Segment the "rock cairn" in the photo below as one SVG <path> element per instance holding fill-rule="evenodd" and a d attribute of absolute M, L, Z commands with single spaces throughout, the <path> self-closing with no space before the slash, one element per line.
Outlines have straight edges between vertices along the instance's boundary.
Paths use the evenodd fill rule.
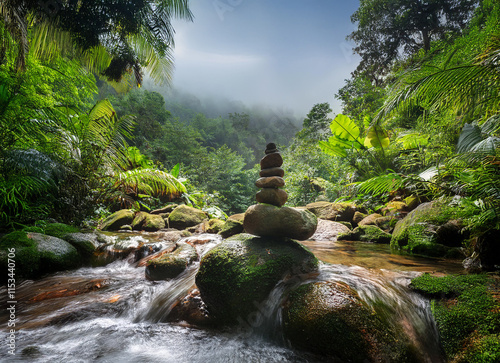
<path fill-rule="evenodd" d="M 288 197 L 287 193 L 282 188 L 285 184 L 284 177 L 284 171 L 281 167 L 283 163 L 283 160 L 281 155 L 273 142 L 266 145 L 265 155 L 260 162 L 261 169 L 260 174 L 260 178 L 256 181 L 255 185 L 261 189 L 256 195 L 256 199 L 258 203 L 264 203 L 273 205 L 279 207 L 283 206 L 286 202 Z"/>

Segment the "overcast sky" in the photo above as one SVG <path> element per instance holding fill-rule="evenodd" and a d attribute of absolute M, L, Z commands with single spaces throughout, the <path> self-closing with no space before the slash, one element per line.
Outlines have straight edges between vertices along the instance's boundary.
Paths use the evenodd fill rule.
<path fill-rule="evenodd" d="M 355 29 L 349 18 L 359 5 L 359 0 L 192 0 L 189 5 L 195 17 L 193 22 L 175 21 L 175 68 L 173 84 L 176 88 L 193 93 L 199 97 L 219 95 L 235 100 L 239 100 L 250 106 L 257 103 L 292 109 L 299 117 L 305 116 L 314 104 L 328 101 L 336 112 L 340 112 L 339 104 L 334 95 L 356 67 L 359 59 L 352 54 L 352 43 L 346 42 L 345 37 Z"/>

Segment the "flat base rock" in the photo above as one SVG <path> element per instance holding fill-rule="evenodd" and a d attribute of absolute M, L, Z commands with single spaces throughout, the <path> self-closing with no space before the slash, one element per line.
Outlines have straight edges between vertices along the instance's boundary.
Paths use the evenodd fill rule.
<path fill-rule="evenodd" d="M 262 204 L 257 204 L 249 207 L 245 213 L 244 224 L 243 223 L 244 230 L 248 233 L 258 236 L 286 237 L 298 240 L 306 240 L 312 236 L 316 230 L 318 221 L 314 214 L 306 210 L 300 210 L 288 207 L 277 207 L 272 205 Z"/>

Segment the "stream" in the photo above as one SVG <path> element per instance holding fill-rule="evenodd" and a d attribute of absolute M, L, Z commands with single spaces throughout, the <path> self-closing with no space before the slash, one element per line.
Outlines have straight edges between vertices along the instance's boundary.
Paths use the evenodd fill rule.
<path fill-rule="evenodd" d="M 144 267 L 137 267 L 127 259 L 121 259 L 101 267 L 87 267 L 53 274 L 36 281 L 26 280 L 16 286 L 16 355 L 9 354 L 5 343 L 0 351 L 0 362 L 267 362 L 326 362 L 330 360 L 291 349 L 281 334 L 281 317 L 280 306 L 285 285 L 278 284 L 260 311 L 250 320 L 235 328 L 219 329 L 198 328 L 184 323 L 169 323 L 167 318 L 174 304 L 192 289 L 199 262 L 193 263 L 180 277 L 167 281 L 147 281 L 144 276 Z M 463 268 L 458 261 L 431 260 L 390 254 L 389 246 L 358 242 L 321 242 L 305 241 L 305 245 L 322 261 L 317 281 L 343 281 L 357 290 L 362 299 L 395 324 L 400 324 L 425 356 L 425 362 L 442 362 L 435 326 L 430 313 L 429 301 L 408 289 L 409 280 L 423 272 L 444 273 L 459 273 Z M 207 235 L 208 243 L 195 246 L 201 256 L 221 241 L 218 236 Z M 0 333 L 2 342 L 8 341 L 6 308 L 2 306 L 1 316 L 3 329 Z M 7 301 L 5 287 L 0 290 L 2 303 Z"/>

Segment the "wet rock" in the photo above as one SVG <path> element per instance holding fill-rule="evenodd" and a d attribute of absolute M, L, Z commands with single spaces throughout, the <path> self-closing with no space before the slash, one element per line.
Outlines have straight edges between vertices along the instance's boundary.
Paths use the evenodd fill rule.
<path fill-rule="evenodd" d="M 241 220 L 233 219 L 229 218 L 224 224 L 222 228 L 219 233 L 223 238 L 228 238 L 231 236 L 242 233 L 244 231 L 243 220 L 239 221 Z"/>
<path fill-rule="evenodd" d="M 358 221 L 358 226 L 369 225 L 375 225 L 376 223 L 375 224 L 376 219 L 383 217 L 382 215 L 377 213 L 374 213 L 369 215 L 364 218 L 359 222 Z"/>
<path fill-rule="evenodd" d="M 164 214 L 168 214 L 174 210 L 178 205 L 179 204 L 171 204 L 162 208 L 151 211 L 150 214 L 155 214 L 159 215 Z"/>
<path fill-rule="evenodd" d="M 352 221 L 352 222 L 356 227 L 366 216 L 367 218 L 367 215 L 358 211 L 356 211 L 353 216 Z"/>
<path fill-rule="evenodd" d="M 334 282 L 317 282 L 303 285 L 297 288 L 290 293 L 283 309 L 283 324 L 285 336 L 291 343 L 295 347 L 328 356 L 336 361 L 349 362 L 414 362 L 419 361 L 406 339 L 389 325 L 382 322 L 372 309 L 365 304 L 354 290 L 344 283 Z"/>
<path fill-rule="evenodd" d="M 169 227 L 179 229 L 185 229 L 197 225 L 201 223 L 206 219 L 208 219 L 208 216 L 205 212 L 195 208 L 184 205 L 180 205 L 173 210 L 169 216 L 168 220 L 169 222 Z"/>
<path fill-rule="evenodd" d="M 219 233 L 223 227 L 225 223 L 226 222 L 220 219 L 211 219 L 207 222 L 206 231 L 208 233 Z"/>
<path fill-rule="evenodd" d="M 268 188 L 264 188 L 259 191 L 256 195 L 256 199 L 258 203 L 262 203 L 269 204 L 279 207 L 283 206 L 286 202 L 288 198 L 288 194 L 284 190 L 280 189 Z"/>
<path fill-rule="evenodd" d="M 179 322 L 184 321 L 192 325 L 201 326 L 213 325 L 214 321 L 209 314 L 205 304 L 201 298 L 200 293 L 198 289 L 194 289 L 178 303 L 174 305 L 170 313 L 167 318 L 167 321 L 174 322 Z"/>
<path fill-rule="evenodd" d="M 135 217 L 132 223 L 132 230 L 139 230 L 152 232 L 157 231 L 165 227 L 165 222 L 163 218 L 159 215 L 155 215 L 144 212 L 139 212 Z"/>
<path fill-rule="evenodd" d="M 260 162 L 261 169 L 265 169 L 281 167 L 283 163 L 283 160 L 281 154 L 277 152 L 272 153 L 268 154 L 261 159 Z"/>
<path fill-rule="evenodd" d="M 472 217 L 472 215 L 465 215 L 464 210 L 448 199 L 441 199 L 431 202 L 421 204 L 404 218 L 397 223 L 392 234 L 391 244 L 391 248 L 399 250 L 407 253 L 435 257 L 444 257 L 453 246 L 460 246 L 468 235 L 460 232 L 454 235 L 453 239 L 450 240 L 446 231 L 450 231 L 449 227 L 440 227 L 447 224 L 451 227 L 450 221 L 462 218 Z M 441 233 L 436 232 L 441 228 Z"/>
<path fill-rule="evenodd" d="M 240 320 L 246 320 L 250 314 L 256 310 L 256 305 L 264 301 L 278 282 L 286 277 L 297 276 L 316 272 L 318 268 L 318 261 L 312 253 L 300 244 L 290 239 L 282 238 L 258 237 L 246 234 L 240 234 L 227 239 L 211 250 L 202 258 L 199 271 L 196 276 L 196 284 L 210 313 L 220 324 L 231 324 L 236 323 Z"/>
<path fill-rule="evenodd" d="M 140 261 L 149 256 L 156 254 L 161 251 L 163 251 L 166 253 L 172 252 L 176 247 L 175 242 L 167 241 L 163 241 L 161 242 L 153 242 L 142 244 L 135 252 L 135 261 Z"/>
<path fill-rule="evenodd" d="M 265 236 L 286 237 L 299 240 L 305 240 L 311 237 L 315 232 L 317 225 L 317 219 L 313 214 L 308 211 L 300 210 L 294 208 L 284 207 L 279 208 L 275 206 L 263 204 L 249 206 L 245 214 L 243 227 L 246 232 L 258 236 Z"/>
<path fill-rule="evenodd" d="M 176 277 L 186 270 L 187 267 L 193 262 L 198 259 L 198 255 L 195 249 L 191 245 L 181 242 L 177 242 L 177 248 L 172 253 L 166 254 L 148 261 L 146 266 L 145 273 L 147 280 L 164 280 Z"/>
<path fill-rule="evenodd" d="M 321 241 L 336 241 L 338 236 L 339 235 L 345 233 L 349 233 L 350 229 L 346 226 L 340 223 L 328 220 L 318 219 L 318 224 L 315 233 L 308 240 Z"/>
<path fill-rule="evenodd" d="M 98 237 L 96 233 L 82 233 L 70 233 L 65 235 L 64 240 L 65 240 L 75 247 L 82 257 L 87 259 L 91 258 L 94 253 L 100 244 L 98 240 Z"/>
<path fill-rule="evenodd" d="M 274 167 L 272 168 L 262 169 L 259 174 L 261 178 L 262 177 L 270 177 L 274 176 L 283 177 L 284 175 L 284 169 L 283 169 L 280 167 Z"/>
<path fill-rule="evenodd" d="M 378 227 L 373 225 L 360 225 L 353 230 L 339 235 L 338 240 L 360 241 L 385 244 L 389 244 L 392 236 L 388 233 L 382 230 Z"/>
<path fill-rule="evenodd" d="M 306 208 L 319 218 L 323 219 L 335 221 L 344 221 L 351 222 L 353 217 L 356 210 L 356 206 L 351 203 L 342 203 L 320 202 L 316 202 L 306 205 Z"/>
<path fill-rule="evenodd" d="M 228 217 L 228 220 L 234 220 L 239 221 L 243 223 L 244 217 L 244 213 L 237 213 L 239 214 L 235 214 Z"/>
<path fill-rule="evenodd" d="M 124 209 L 116 212 L 107 217 L 99 226 L 99 229 L 106 231 L 114 231 L 118 230 L 121 226 L 126 225 L 130 225 L 134 218 L 134 212 L 128 209 Z"/>
<path fill-rule="evenodd" d="M 279 188 L 284 186 L 285 182 L 283 178 L 281 177 L 276 176 L 272 176 L 270 177 L 262 177 L 257 180 L 255 184 L 257 188 Z"/>

